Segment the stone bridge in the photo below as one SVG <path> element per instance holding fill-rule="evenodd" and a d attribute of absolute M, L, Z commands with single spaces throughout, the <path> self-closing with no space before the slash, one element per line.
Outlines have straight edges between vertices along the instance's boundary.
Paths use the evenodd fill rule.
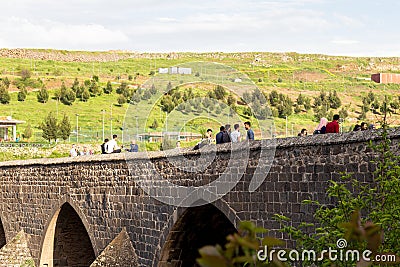
<path fill-rule="evenodd" d="M 252 193 L 248 191 L 249 184 L 261 155 L 261 141 L 251 143 L 250 156 L 245 173 L 233 189 L 226 195 L 210 204 L 186 208 L 167 205 L 149 196 L 137 184 L 136 177 L 140 175 L 152 175 L 148 169 L 148 156 L 164 178 L 176 184 L 197 186 L 215 179 L 227 168 L 233 168 L 227 164 L 231 153 L 242 153 L 227 146 L 218 146 L 215 161 L 202 173 L 189 173 L 176 169 L 161 152 L 147 153 L 130 153 L 133 170 L 128 168 L 124 154 L 86 156 L 73 158 L 26 160 L 0 163 L 0 248 L 0 266 L 6 266 L 5 262 L 11 258 L 3 251 L 21 235 L 26 243 L 25 252 L 31 256 L 36 266 L 189 266 L 194 266 L 198 248 L 208 244 L 223 243 L 226 235 L 235 231 L 240 221 L 249 220 L 269 229 L 277 237 L 287 239 L 278 232 L 279 224 L 271 218 L 277 213 L 291 217 L 293 224 L 312 220 L 312 209 L 301 204 L 302 200 L 311 198 L 327 204 L 331 201 L 325 194 L 329 179 L 339 180 L 341 172 L 351 172 L 358 180 L 372 182 L 375 164 L 370 161 L 378 156 L 368 145 L 368 140 L 380 140 L 377 130 L 344 134 L 331 134 L 280 139 L 276 141 L 276 150 L 271 169 L 260 187 Z M 398 150 L 400 129 L 394 129 L 390 135 L 394 148 Z M 185 151 L 185 158 L 195 158 L 199 156 L 199 151 Z M 288 239 L 287 246 L 294 245 Z M 8 248 L 8 254 L 14 249 Z"/>

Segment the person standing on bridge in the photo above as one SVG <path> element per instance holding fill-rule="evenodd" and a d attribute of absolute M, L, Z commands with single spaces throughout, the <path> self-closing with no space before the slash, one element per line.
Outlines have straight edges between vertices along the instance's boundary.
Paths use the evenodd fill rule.
<path fill-rule="evenodd" d="M 254 138 L 254 133 L 252 129 L 251 130 L 251 125 L 250 121 L 248 121 L 244 123 L 244 126 L 247 131 L 246 140 L 254 140 L 255 136 Z"/>
<path fill-rule="evenodd" d="M 240 128 L 239 124 L 234 124 L 234 131 L 230 134 L 232 142 L 235 143 L 242 141 L 240 139 L 241 136 L 239 130 L 239 126 Z"/>

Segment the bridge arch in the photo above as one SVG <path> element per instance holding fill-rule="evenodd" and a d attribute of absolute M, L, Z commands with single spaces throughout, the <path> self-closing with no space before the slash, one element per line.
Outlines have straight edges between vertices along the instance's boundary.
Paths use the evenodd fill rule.
<path fill-rule="evenodd" d="M 70 201 L 66 201 L 56 210 L 47 225 L 45 233 L 42 239 L 42 242 L 39 267 L 46 266 L 50 267 L 61 266 L 89 266 L 95 259 L 95 252 L 88 231 L 88 224 L 85 218 L 79 210 Z"/>
<path fill-rule="evenodd" d="M 0 250 L 6 243 L 6 239 L 5 230 L 4 230 L 2 218 L 0 216 Z"/>
<path fill-rule="evenodd" d="M 160 244 L 164 244 L 156 255 L 158 258 L 158 265 L 153 262 L 153 266 L 163 267 L 166 266 L 189 266 L 187 267 L 197 266 L 195 261 L 199 256 L 198 249 L 206 245 L 213 245 L 217 244 L 224 245 L 226 242 L 226 235 L 237 232 L 236 227 L 239 220 L 233 210 L 223 200 L 219 200 L 214 203 L 201 206 L 191 207 L 184 209 L 179 207 L 173 215 L 173 221 L 169 223 L 172 224 L 168 229 L 168 233 L 163 236 Z"/>

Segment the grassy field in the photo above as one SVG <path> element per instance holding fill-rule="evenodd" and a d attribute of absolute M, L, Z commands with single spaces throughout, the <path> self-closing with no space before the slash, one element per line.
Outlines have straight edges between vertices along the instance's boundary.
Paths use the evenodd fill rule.
<path fill-rule="evenodd" d="M 399 72 L 399 58 L 359 58 L 318 55 L 305 55 L 293 53 L 210 53 L 204 54 L 182 53 L 176 55 L 173 60 L 165 55 L 148 54 L 118 61 L 102 62 L 69 62 L 49 60 L 5 58 L 0 58 L 0 78 L 8 77 L 12 82 L 19 78 L 20 70 L 27 69 L 31 70 L 33 80 L 41 79 L 49 90 L 51 98 L 63 81 L 69 88 L 76 77 L 81 82 L 95 75 L 99 77 L 100 85 L 104 87 L 107 81 L 114 82 L 114 90 L 112 94 L 90 98 L 88 102 L 75 101 L 70 107 L 52 98 L 45 105 L 36 101 L 37 88 L 28 88 L 29 93 L 25 102 L 17 102 L 17 88 L 12 84 L 10 88 L 11 94 L 11 104 L 0 105 L 0 115 L 26 121 L 26 125 L 21 125 L 18 129 L 21 134 L 28 122 L 36 132 L 33 140 L 40 141 L 40 131 L 38 127 L 48 113 L 52 110 L 60 120 L 65 113 L 69 116 L 73 129 L 76 129 L 78 119 L 79 136 L 80 142 L 96 143 L 101 142 L 103 129 L 103 115 L 104 117 L 104 130 L 107 137 L 112 132 L 121 135 L 125 115 L 130 104 L 118 105 L 115 90 L 120 82 L 125 81 L 134 86 L 140 86 L 152 77 L 151 72 L 157 72 L 159 67 L 168 67 L 187 62 L 199 61 L 214 62 L 228 65 L 244 73 L 263 91 L 267 93 L 274 90 L 287 95 L 294 101 L 300 93 L 312 97 L 317 96 L 321 90 L 329 91 L 336 90 L 349 113 L 349 117 L 345 122 L 344 129 L 346 130 L 356 123 L 361 109 L 362 97 L 372 91 L 382 100 L 386 94 L 397 98 L 400 94 L 400 85 L 385 85 L 366 80 L 372 73 L 383 72 Z M 287 127 L 285 119 L 274 118 L 276 130 L 279 137 L 286 135 L 286 128 L 289 135 L 296 135 L 303 128 L 307 128 L 310 133 L 318 125 L 311 111 L 289 116 Z M 146 129 L 150 131 L 162 131 L 165 114 L 153 103 L 157 100 L 153 98 L 141 106 L 143 110 L 136 111 L 140 115 L 152 109 L 148 124 L 158 117 L 160 124 L 158 129 Z M 205 127 L 217 127 L 217 123 L 210 121 L 210 116 L 205 110 L 197 115 L 207 119 L 190 124 L 186 130 L 198 131 L 198 126 L 203 123 Z M 379 120 L 379 116 L 367 112 L 367 122 L 374 123 Z M 400 115 L 395 114 L 389 119 L 393 125 L 400 125 Z M 180 120 L 189 119 L 182 113 L 172 123 L 178 125 Z M 140 121 L 140 127 L 143 128 L 144 121 Z M 73 134 L 70 141 L 76 141 Z"/>

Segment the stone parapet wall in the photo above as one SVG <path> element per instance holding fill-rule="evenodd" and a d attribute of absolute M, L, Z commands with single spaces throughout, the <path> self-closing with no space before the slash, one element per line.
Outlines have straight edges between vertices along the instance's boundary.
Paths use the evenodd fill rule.
<path fill-rule="evenodd" d="M 237 168 L 237 166 L 227 167 L 231 153 L 243 153 L 240 149 L 232 151 L 228 145 L 218 146 L 215 162 L 201 173 L 188 173 L 174 167 L 162 152 L 100 155 L 72 158 L 27 160 L 0 163 L 0 218 L 3 225 L 7 241 L 22 229 L 29 235 L 28 244 L 37 265 L 39 261 L 44 235 L 52 218 L 64 203 L 68 202 L 77 213 L 88 233 L 96 258 L 122 230 L 126 229 L 137 255 L 139 266 L 157 266 L 162 249 L 175 222 L 186 208 L 178 208 L 164 204 L 148 196 L 138 185 L 138 177 L 144 176 L 153 177 L 149 167 L 149 158 L 163 178 L 183 186 L 198 186 L 216 180 L 226 168 Z M 291 217 L 294 224 L 306 221 L 312 221 L 312 208 L 301 205 L 302 200 L 311 198 L 322 203 L 332 203 L 325 194 L 329 179 L 339 180 L 341 172 L 351 172 L 360 181 L 371 182 L 373 178 L 372 174 L 376 166 L 371 161 L 378 155 L 366 145 L 368 140 L 379 140 L 379 131 L 366 131 L 346 134 L 331 134 L 315 136 L 289 138 L 263 142 L 255 141 L 250 146 L 250 159 L 243 164 L 248 165 L 242 178 L 230 192 L 214 203 L 235 227 L 240 220 L 251 220 L 264 227 L 271 229 L 271 233 L 280 238 L 286 238 L 278 232 L 279 224 L 271 218 L 276 213 Z M 270 170 L 261 186 L 255 192 L 249 192 L 248 188 L 259 160 L 262 145 L 268 147 L 276 147 L 275 153 Z M 177 157 L 183 153 L 187 159 L 198 159 L 200 151 L 185 151 L 168 152 L 171 157 Z M 399 153 L 400 128 L 390 132 L 393 147 Z M 130 165 L 126 161 L 128 155 Z"/>

